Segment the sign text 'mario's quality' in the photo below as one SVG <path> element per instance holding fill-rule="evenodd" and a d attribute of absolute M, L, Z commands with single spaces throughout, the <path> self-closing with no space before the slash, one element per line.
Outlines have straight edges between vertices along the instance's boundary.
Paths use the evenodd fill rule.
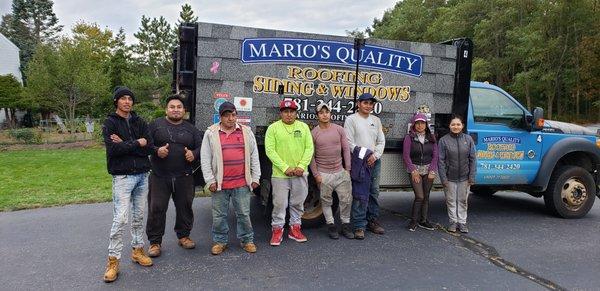
<path fill-rule="evenodd" d="M 243 63 L 313 63 L 326 65 L 351 66 L 356 65 L 356 54 L 352 43 L 346 43 L 333 41 L 302 39 L 274 38 L 248 38 L 243 41 L 241 53 L 241 59 Z M 422 73 L 423 60 L 421 56 L 399 50 L 369 45 L 365 45 L 361 50 L 360 66 L 380 70 L 420 77 Z"/>

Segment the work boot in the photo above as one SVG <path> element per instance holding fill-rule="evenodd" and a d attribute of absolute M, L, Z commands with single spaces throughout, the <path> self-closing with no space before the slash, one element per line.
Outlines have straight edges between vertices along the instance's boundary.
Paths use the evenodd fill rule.
<path fill-rule="evenodd" d="M 103 280 L 108 283 L 116 280 L 118 276 L 119 270 L 119 261 L 116 257 L 112 256 L 109 256 L 106 269 L 104 275 Z"/>
<path fill-rule="evenodd" d="M 411 220 L 409 223 L 408 228 L 408 230 L 412 232 L 416 231 L 417 225 L 416 221 L 415 220 Z"/>
<path fill-rule="evenodd" d="M 178 243 L 182 248 L 187 249 L 194 249 L 196 245 L 195 246 L 195 242 L 188 237 L 183 237 L 178 240 Z"/>
<path fill-rule="evenodd" d="M 447 230 L 450 232 L 455 233 L 457 230 L 457 223 L 452 223 L 448 226 Z"/>
<path fill-rule="evenodd" d="M 242 247 L 246 252 L 251 253 L 256 253 L 257 249 L 256 245 L 252 242 L 247 242 L 249 243 L 242 243 Z"/>
<path fill-rule="evenodd" d="M 227 246 L 226 244 L 218 243 L 214 243 L 211 249 L 211 254 L 216 255 L 218 255 L 222 253 L 226 250 Z"/>
<path fill-rule="evenodd" d="M 335 225 L 336 224 L 327 224 L 328 232 L 329 237 L 332 239 L 339 239 L 339 236 L 337 228 Z"/>
<path fill-rule="evenodd" d="M 365 238 L 365 234 L 364 229 L 356 229 L 354 232 L 354 238 L 356 239 L 363 240 Z"/>
<path fill-rule="evenodd" d="M 273 246 L 279 246 L 281 243 L 283 239 L 283 228 L 281 227 L 273 227 L 272 232 L 272 236 L 270 241 L 270 245 Z"/>
<path fill-rule="evenodd" d="M 307 240 L 306 236 L 301 232 L 301 226 L 300 224 L 296 224 L 291 226 L 289 231 L 288 236 L 289 238 L 294 240 L 298 242 L 306 242 Z"/>
<path fill-rule="evenodd" d="M 385 233 L 385 231 L 384 229 L 377 220 L 373 220 L 368 222 L 367 227 L 368 230 L 376 234 L 380 234 L 381 235 Z"/>
<path fill-rule="evenodd" d="M 142 266 L 152 266 L 153 263 L 151 258 L 147 256 L 144 252 L 144 249 L 141 247 L 137 248 L 133 248 L 132 256 L 131 257 L 133 261 L 141 265 Z"/>
<path fill-rule="evenodd" d="M 435 228 L 429 221 L 425 220 L 422 221 L 418 223 L 418 225 L 421 228 L 433 231 Z"/>
<path fill-rule="evenodd" d="M 148 256 L 151 257 L 159 257 L 161 254 L 161 245 L 159 244 L 151 244 L 148 251 Z"/>
<path fill-rule="evenodd" d="M 354 233 L 352 230 L 352 228 L 350 225 L 350 223 L 344 223 L 342 224 L 341 233 L 342 235 L 349 239 L 353 239 L 355 238 Z"/>
<path fill-rule="evenodd" d="M 469 231 L 467 226 L 466 223 L 464 224 L 460 224 L 459 223 L 458 228 L 461 233 L 468 233 L 468 231 Z"/>

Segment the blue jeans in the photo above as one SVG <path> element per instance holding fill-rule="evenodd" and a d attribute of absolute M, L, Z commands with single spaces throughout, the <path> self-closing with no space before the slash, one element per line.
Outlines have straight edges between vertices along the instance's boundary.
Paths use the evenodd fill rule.
<path fill-rule="evenodd" d="M 379 216 L 379 205 L 378 201 L 379 191 L 379 186 L 381 167 L 381 161 L 378 159 L 375 163 L 371 172 L 371 178 L 370 193 L 368 203 L 362 202 L 355 198 L 352 203 L 352 211 L 351 215 L 353 224 L 355 229 L 365 229 L 368 221 L 376 220 Z"/>
<path fill-rule="evenodd" d="M 144 211 L 148 192 L 148 173 L 140 173 L 142 174 L 124 175 L 113 175 L 112 183 L 113 203 L 113 221 L 110 233 L 109 244 L 108 248 L 109 256 L 113 256 L 120 260 L 123 246 L 123 241 L 122 236 L 128 220 L 130 206 L 132 215 L 131 228 L 131 234 L 132 238 L 131 245 L 134 248 L 143 247 L 144 243 L 143 238 L 144 229 L 143 224 Z"/>
<path fill-rule="evenodd" d="M 223 244 L 228 244 L 228 233 L 229 229 L 227 217 L 230 200 L 232 201 L 236 215 L 237 227 L 237 238 L 244 244 L 252 242 L 254 234 L 250 217 L 250 198 L 251 194 L 247 186 L 243 186 L 235 189 L 228 189 L 215 192 L 212 193 L 212 216 L 213 218 L 212 233 L 213 242 Z"/>

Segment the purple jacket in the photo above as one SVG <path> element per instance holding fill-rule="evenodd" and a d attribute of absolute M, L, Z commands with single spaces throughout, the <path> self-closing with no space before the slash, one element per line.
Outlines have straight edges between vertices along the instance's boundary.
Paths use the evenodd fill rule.
<path fill-rule="evenodd" d="M 405 137 L 403 143 L 403 160 L 407 170 L 407 172 L 411 172 L 417 169 L 416 165 L 422 165 L 429 164 L 428 171 L 438 172 L 438 147 L 436 143 L 435 136 L 429 132 L 429 127 L 426 122 L 426 131 L 424 144 L 421 144 L 414 129 L 415 119 L 419 118 L 422 119 L 426 119 L 422 113 L 416 113 L 411 120 L 411 125 L 409 133 Z"/>

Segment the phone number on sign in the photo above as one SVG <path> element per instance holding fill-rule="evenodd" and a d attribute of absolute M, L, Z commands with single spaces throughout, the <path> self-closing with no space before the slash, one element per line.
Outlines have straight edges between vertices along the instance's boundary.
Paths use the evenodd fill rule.
<path fill-rule="evenodd" d="M 326 101 L 321 99 L 317 99 L 313 104 L 307 99 L 296 98 L 292 100 L 298 105 L 299 111 L 308 111 L 312 112 L 320 105 L 325 103 L 331 108 L 332 114 L 350 114 L 354 113 L 354 101 L 349 99 L 346 103 L 341 100 L 330 100 Z M 383 106 L 379 101 L 374 104 L 373 113 L 378 114 L 382 112 Z"/>

